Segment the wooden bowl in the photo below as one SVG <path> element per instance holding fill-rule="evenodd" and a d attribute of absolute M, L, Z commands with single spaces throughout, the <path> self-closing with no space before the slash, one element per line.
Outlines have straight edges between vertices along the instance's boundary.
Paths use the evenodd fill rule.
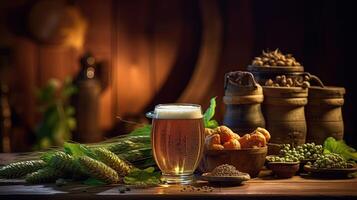
<path fill-rule="evenodd" d="M 268 164 L 268 168 L 272 170 L 275 175 L 279 178 L 289 178 L 295 175 L 298 170 L 300 165 L 299 162 L 269 162 Z"/>
<path fill-rule="evenodd" d="M 241 173 L 240 175 L 234 176 L 212 176 L 211 173 L 205 173 L 201 175 L 201 180 L 204 180 L 210 182 L 211 184 L 218 185 L 226 186 L 241 185 L 244 181 L 248 181 L 250 179 L 250 175 L 246 173 Z"/>
<path fill-rule="evenodd" d="M 202 172 L 211 172 L 215 168 L 220 165 L 225 164 L 229 164 L 235 166 L 238 171 L 247 173 L 253 178 L 258 176 L 259 172 L 264 165 L 267 153 L 267 147 L 261 147 L 259 148 L 254 148 L 235 150 L 206 150 L 201 161 L 199 168 Z"/>
<path fill-rule="evenodd" d="M 349 164 L 348 168 L 326 168 L 318 169 L 311 166 L 307 165 L 304 166 L 304 170 L 310 173 L 310 175 L 317 177 L 326 178 L 348 178 L 348 175 L 351 173 L 357 172 L 357 164 Z"/>

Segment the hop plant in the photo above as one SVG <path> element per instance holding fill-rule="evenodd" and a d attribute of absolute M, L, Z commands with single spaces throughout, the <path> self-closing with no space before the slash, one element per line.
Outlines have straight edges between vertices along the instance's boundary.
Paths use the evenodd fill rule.
<path fill-rule="evenodd" d="M 31 184 L 48 183 L 53 182 L 57 179 L 62 177 L 64 175 L 63 172 L 60 171 L 56 169 L 50 167 L 46 167 L 42 169 L 40 169 L 37 171 L 27 175 L 26 178 L 26 182 L 30 183 Z"/>
<path fill-rule="evenodd" d="M 78 161 L 83 171 L 87 173 L 92 177 L 101 181 L 111 184 L 119 182 L 119 177 L 116 171 L 111 168 L 102 162 L 93 159 L 87 156 L 82 156 L 78 158 Z"/>
<path fill-rule="evenodd" d="M 93 150 L 96 155 L 97 155 L 98 159 L 113 169 L 117 172 L 119 176 L 125 176 L 129 173 L 132 168 L 132 166 L 117 156 L 117 155 L 110 151 L 104 148 L 98 148 Z"/>
<path fill-rule="evenodd" d="M 30 173 L 34 172 L 46 166 L 46 164 L 44 161 L 40 160 L 33 160 L 31 161 L 24 161 L 12 163 L 8 165 L 4 166 L 0 169 L 0 177 L 9 178 L 18 178 Z"/>

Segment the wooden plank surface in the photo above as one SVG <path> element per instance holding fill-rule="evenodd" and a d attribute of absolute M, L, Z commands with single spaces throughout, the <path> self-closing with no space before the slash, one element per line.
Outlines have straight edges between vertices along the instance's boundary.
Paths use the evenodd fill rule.
<path fill-rule="evenodd" d="M 24 198 L 33 197 L 47 199 L 45 198 L 66 199 L 116 199 L 120 198 L 129 199 L 173 199 L 171 198 L 187 199 L 200 197 L 205 199 L 210 198 L 216 199 L 227 198 L 249 199 L 254 198 L 277 199 L 283 199 L 288 197 L 293 199 L 306 198 L 310 199 L 315 198 L 334 199 L 338 198 L 345 199 L 357 199 L 357 179 L 329 180 L 325 180 L 307 179 L 296 176 L 290 179 L 276 179 L 264 180 L 259 178 L 248 181 L 243 185 L 231 187 L 214 187 L 213 192 L 197 191 L 199 192 L 182 191 L 183 186 L 177 185 L 163 185 L 159 187 L 155 187 L 144 189 L 130 189 L 132 190 L 121 194 L 118 189 L 121 186 L 113 186 L 97 187 L 75 184 L 58 187 L 53 184 L 43 185 L 26 185 L 23 180 L 13 180 L 10 182 L 7 180 L 0 180 L 0 199 L 4 198 L 8 199 L 15 198 Z M 201 182 L 197 187 L 207 185 L 205 182 Z"/>

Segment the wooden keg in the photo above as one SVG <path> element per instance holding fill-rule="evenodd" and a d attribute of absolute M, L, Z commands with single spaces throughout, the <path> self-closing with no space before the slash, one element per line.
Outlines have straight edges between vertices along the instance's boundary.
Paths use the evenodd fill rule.
<path fill-rule="evenodd" d="M 314 142 L 318 144 L 322 144 L 326 138 L 331 136 L 337 139 L 343 139 L 344 131 L 344 126 L 342 114 L 342 108 L 344 101 L 345 88 L 341 87 L 321 87 L 313 86 L 309 88 L 308 97 L 308 103 L 306 108 L 307 128 L 308 126 L 307 138 L 307 142 Z"/>
<path fill-rule="evenodd" d="M 307 132 L 305 116 L 304 107 L 307 103 L 308 89 L 297 87 L 272 87 L 264 86 L 263 89 L 264 97 L 263 108 L 263 112 L 266 122 L 266 128 L 271 134 L 271 143 L 284 144 L 286 143 L 295 146 L 304 144 L 306 139 L 306 132 Z"/>
<path fill-rule="evenodd" d="M 226 107 L 223 124 L 229 127 L 237 133 L 241 134 L 250 133 L 258 127 L 265 127 L 265 121 L 261 111 L 261 104 L 264 98 L 263 95 L 262 88 L 255 80 L 252 74 L 248 72 L 238 71 L 234 72 L 230 72 L 225 75 L 225 95 L 223 98 L 223 102 L 225 103 Z"/>

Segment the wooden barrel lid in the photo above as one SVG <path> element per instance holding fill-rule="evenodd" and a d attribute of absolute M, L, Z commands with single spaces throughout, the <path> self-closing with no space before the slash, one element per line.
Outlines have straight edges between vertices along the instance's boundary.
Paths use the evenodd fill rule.
<path fill-rule="evenodd" d="M 302 66 L 271 66 L 267 67 L 261 66 L 250 65 L 247 67 L 248 71 L 253 72 L 287 72 L 304 72 L 304 67 Z"/>

